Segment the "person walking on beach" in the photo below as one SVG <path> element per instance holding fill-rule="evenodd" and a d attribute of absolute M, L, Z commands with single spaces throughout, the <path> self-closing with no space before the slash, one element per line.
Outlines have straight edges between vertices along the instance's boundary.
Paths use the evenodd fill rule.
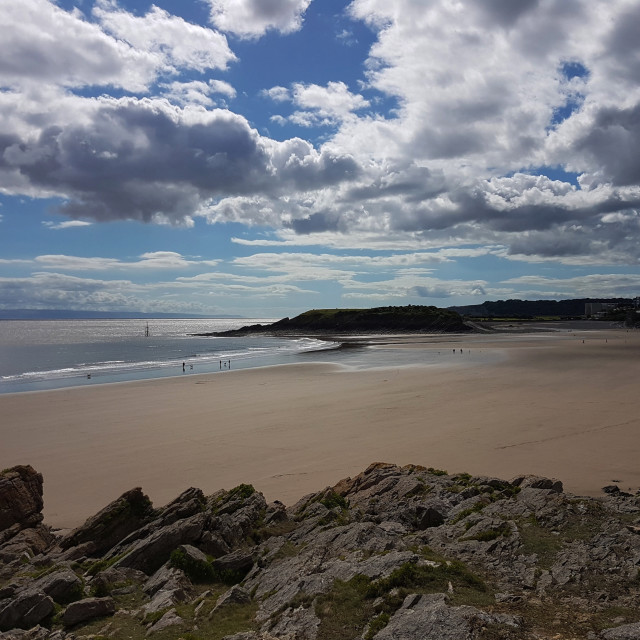
<path fill-rule="evenodd" d="M 182 363 L 182 369 L 184 373 L 185 371 L 185 362 Z"/>

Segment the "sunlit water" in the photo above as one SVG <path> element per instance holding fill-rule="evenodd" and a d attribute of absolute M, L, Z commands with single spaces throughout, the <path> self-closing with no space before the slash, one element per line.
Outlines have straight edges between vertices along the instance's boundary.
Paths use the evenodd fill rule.
<path fill-rule="evenodd" d="M 202 337 L 193 334 L 230 330 L 249 324 L 270 324 L 274 319 L 161 319 L 148 321 L 149 336 L 146 335 L 147 321 L 130 319 L 106 319 L 102 320 L 58 320 L 0 321 L 0 393 L 39 390 L 133 380 L 215 372 L 303 362 L 332 362 L 356 368 L 363 368 L 445 363 L 452 360 L 448 350 L 438 351 L 363 348 L 339 350 L 337 342 L 308 338 L 256 336 L 242 337 Z M 467 359 L 488 359 L 477 353 Z"/>

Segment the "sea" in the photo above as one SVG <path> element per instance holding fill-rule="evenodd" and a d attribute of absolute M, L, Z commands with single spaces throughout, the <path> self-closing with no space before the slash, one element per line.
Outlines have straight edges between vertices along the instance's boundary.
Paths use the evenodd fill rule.
<path fill-rule="evenodd" d="M 221 337 L 199 336 L 195 334 L 237 329 L 249 324 L 270 324 L 276 319 L 119 319 L 29 320 L 0 320 L 0 393 L 11 393 L 205 373 L 221 373 L 241 369 L 308 362 L 332 362 L 357 369 L 422 364 L 437 364 L 442 360 L 439 352 L 422 352 L 418 363 L 416 353 L 408 349 L 383 350 L 365 347 L 341 349 L 338 342 L 307 337 L 274 337 L 261 335 Z"/>

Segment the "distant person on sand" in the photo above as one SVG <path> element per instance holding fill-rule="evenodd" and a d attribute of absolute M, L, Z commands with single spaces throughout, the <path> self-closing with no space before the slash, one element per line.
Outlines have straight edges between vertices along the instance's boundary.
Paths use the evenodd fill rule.
<path fill-rule="evenodd" d="M 185 372 L 185 362 L 183 362 L 182 367 L 183 372 Z"/>

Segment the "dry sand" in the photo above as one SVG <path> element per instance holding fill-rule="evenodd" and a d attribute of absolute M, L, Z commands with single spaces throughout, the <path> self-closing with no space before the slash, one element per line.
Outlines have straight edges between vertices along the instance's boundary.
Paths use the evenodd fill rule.
<path fill-rule="evenodd" d="M 161 506 L 192 485 L 208 493 L 247 482 L 263 492 L 268 500 L 279 499 L 289 505 L 305 494 L 359 473 L 372 461 L 414 464 L 507 478 L 528 473 L 557 477 L 564 482 L 565 490 L 582 495 L 598 495 L 602 486 L 618 480 L 622 489 L 640 487 L 640 415 L 638 411 L 640 333 L 622 330 L 521 336 L 470 336 L 427 343 L 415 338 L 405 342 L 413 349 L 500 349 L 506 356 L 498 363 L 464 366 L 464 354 L 444 360 L 455 365 L 353 371 L 326 364 L 296 365 L 41 392 L 0 395 L 0 468 L 31 463 L 45 478 L 45 522 L 58 527 L 75 526 L 133 486 L 141 486 L 156 504 Z"/>

